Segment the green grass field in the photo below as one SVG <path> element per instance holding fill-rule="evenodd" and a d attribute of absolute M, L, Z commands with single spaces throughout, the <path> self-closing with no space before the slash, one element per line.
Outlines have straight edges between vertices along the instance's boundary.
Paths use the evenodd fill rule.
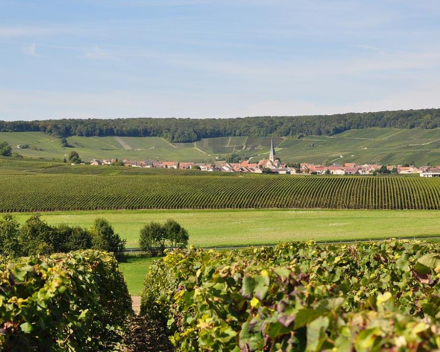
<path fill-rule="evenodd" d="M 438 212 L 428 211 L 338 210 L 235 210 L 221 211 L 204 210 L 190 211 L 181 210 L 179 211 L 110 211 L 88 212 L 64 212 L 44 213 L 42 218 L 51 224 L 66 224 L 87 227 L 91 226 L 95 218 L 103 217 L 109 220 L 120 235 L 127 240 L 127 247 L 138 247 L 139 231 L 144 224 L 151 221 L 163 222 L 170 218 L 175 219 L 189 230 L 190 243 L 200 247 L 213 246 L 268 244 L 280 242 L 300 240 L 345 240 L 396 237 L 440 235 L 440 217 Z M 120 267 L 126 279 L 130 294 L 139 295 L 142 289 L 145 276 L 153 259 L 136 256 L 128 256 L 127 260 L 120 263 Z M 22 224 L 31 214 L 14 214 Z"/>
<path fill-rule="evenodd" d="M 152 262 L 153 262 L 154 258 L 148 258 L 140 256 L 127 256 L 125 260 L 119 263 L 120 269 L 124 275 L 129 291 L 131 295 L 140 295 L 143 288 L 144 279 Z"/>
<path fill-rule="evenodd" d="M 146 224 L 151 221 L 165 222 L 169 217 L 181 223 L 189 231 L 191 244 L 202 247 L 216 246 L 266 244 L 299 240 L 336 240 L 369 239 L 389 237 L 423 236 L 440 235 L 440 217 L 437 211 L 377 210 L 264 210 L 175 210 L 171 211 L 148 210 L 72 212 L 63 212 L 43 213 L 43 218 L 50 224 L 64 224 L 87 227 L 91 227 L 95 218 L 100 217 L 105 218 L 111 222 L 115 229 L 127 242 L 127 247 L 138 247 L 139 230 Z M 22 224 L 31 215 L 25 213 L 14 214 Z"/>
<path fill-rule="evenodd" d="M 72 148 L 62 148 L 61 144 L 59 139 L 43 133 L 35 132 L 0 132 L 0 141 L 6 141 L 13 146 L 15 150 L 26 157 L 62 160 L 72 150 L 77 151 L 84 160 L 109 158 L 130 159 L 134 160 L 157 159 L 163 160 L 208 162 L 231 153 L 237 153 L 257 161 L 268 156 L 270 143 L 270 138 L 264 137 L 224 137 L 203 139 L 194 143 L 170 143 L 159 137 L 84 137 L 73 136 L 67 139 Z M 330 137 L 326 136 L 307 136 L 300 139 L 295 137 L 289 138 L 274 138 L 278 155 L 283 162 L 303 162 L 320 163 L 343 162 L 397 164 L 409 163 L 414 162 L 418 165 L 431 163 L 440 165 L 440 129 L 425 130 L 419 129 L 411 129 L 372 128 L 359 130 L 351 130 Z M 26 149 L 17 149 L 18 144 L 29 144 L 30 148 Z"/>

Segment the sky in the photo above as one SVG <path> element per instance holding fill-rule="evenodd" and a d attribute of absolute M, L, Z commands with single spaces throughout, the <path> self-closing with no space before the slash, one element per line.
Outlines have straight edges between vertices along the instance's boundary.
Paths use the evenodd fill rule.
<path fill-rule="evenodd" d="M 217 118 L 270 115 L 303 115 L 427 108 L 440 108 L 440 1 L 435 0 L 75 0 L 0 0 L 0 120 L 22 120 L 76 118 L 166 117 Z"/>

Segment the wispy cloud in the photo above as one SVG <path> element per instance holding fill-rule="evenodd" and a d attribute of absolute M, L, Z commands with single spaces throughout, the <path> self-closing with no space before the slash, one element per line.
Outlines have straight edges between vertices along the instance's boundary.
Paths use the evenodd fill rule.
<path fill-rule="evenodd" d="M 370 57 L 355 57 L 324 59 L 316 58 L 307 62 L 300 59 L 295 60 L 291 59 L 272 60 L 266 64 L 261 62 L 237 60 L 220 60 L 213 58 L 184 54 L 146 53 L 144 57 L 165 62 L 172 66 L 179 68 L 216 73 L 233 76 L 248 76 L 254 79 L 284 79 L 338 76 L 344 75 L 348 76 L 378 72 L 385 72 L 416 70 L 428 70 L 440 66 L 440 48 L 421 52 L 397 51 L 385 54 L 381 51 Z"/>
<path fill-rule="evenodd" d="M 103 49 L 99 47 L 95 47 L 91 48 L 85 48 L 83 57 L 90 59 L 98 60 L 110 58 L 111 56 L 108 52 Z"/>
<path fill-rule="evenodd" d="M 37 57 L 39 56 L 36 51 L 37 47 L 35 41 L 33 44 L 27 45 L 22 48 L 22 50 L 24 54 L 32 56 Z"/>
<path fill-rule="evenodd" d="M 6 38 L 25 37 L 29 37 L 41 35 L 45 35 L 57 33 L 57 29 L 53 28 L 40 27 L 18 26 L 6 26 L 0 28 L 0 38 Z"/>

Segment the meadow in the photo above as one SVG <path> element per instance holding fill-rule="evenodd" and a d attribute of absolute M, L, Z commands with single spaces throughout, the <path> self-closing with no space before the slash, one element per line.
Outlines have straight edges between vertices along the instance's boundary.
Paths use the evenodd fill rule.
<path fill-rule="evenodd" d="M 271 138 L 265 137 L 253 137 L 249 136 L 208 138 L 192 143 L 171 143 L 160 137 L 83 137 L 75 136 L 66 138 L 71 147 L 63 148 L 60 139 L 40 132 L 0 132 L 0 141 L 5 141 L 12 145 L 15 151 L 26 157 L 37 159 L 41 158 L 61 161 L 73 150 L 77 151 L 84 160 L 111 158 L 138 160 L 157 160 L 211 162 L 233 153 L 258 161 L 268 156 Z M 440 129 L 415 129 L 369 128 L 370 129 L 352 130 L 330 136 L 292 136 L 284 138 L 274 138 L 277 154 L 283 162 L 308 162 L 312 163 L 355 162 L 359 164 L 368 163 L 399 164 L 415 162 L 417 165 L 440 164 Z M 29 149 L 17 149 L 20 144 L 29 144 Z"/>
<path fill-rule="evenodd" d="M 127 240 L 127 248 L 138 247 L 139 230 L 147 223 L 153 221 L 164 222 L 168 219 L 174 219 L 189 231 L 191 244 L 198 247 L 230 246 L 268 244 L 300 240 L 314 240 L 319 241 L 365 239 L 374 239 L 396 237 L 405 237 L 434 236 L 440 234 L 440 218 L 437 212 L 430 211 L 390 210 L 321 210 L 283 209 L 237 210 L 141 210 L 70 212 L 56 212 L 42 213 L 42 218 L 52 225 L 63 224 L 74 226 L 91 227 L 95 218 L 102 217 L 108 220 L 114 227 L 115 231 Z M 13 215 L 22 223 L 32 214 L 29 213 L 18 213 Z"/>

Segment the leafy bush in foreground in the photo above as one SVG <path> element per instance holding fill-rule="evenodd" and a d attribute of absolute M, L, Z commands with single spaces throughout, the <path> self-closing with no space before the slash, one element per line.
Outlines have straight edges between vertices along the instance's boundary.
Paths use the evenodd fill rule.
<path fill-rule="evenodd" d="M 152 265 L 146 279 L 142 300 L 141 314 L 152 319 L 162 319 L 162 324 L 168 328 L 170 339 L 179 351 L 322 351 L 326 350 L 349 351 L 379 351 L 385 349 L 396 351 L 429 351 L 440 349 L 440 319 L 440 265 L 439 244 L 430 244 L 417 241 L 391 241 L 386 242 L 335 246 L 319 246 L 312 242 L 285 244 L 279 246 L 224 252 L 199 250 L 175 251 Z"/>
<path fill-rule="evenodd" d="M 120 331 L 127 316 L 131 314 L 131 300 L 122 275 L 119 271 L 117 262 L 111 254 L 90 250 L 61 254 L 55 254 L 49 257 L 38 256 L 18 259 L 0 264 L 0 350 L 29 351 L 33 350 L 46 351 L 87 351 L 108 350 L 109 346 L 120 339 Z"/>

